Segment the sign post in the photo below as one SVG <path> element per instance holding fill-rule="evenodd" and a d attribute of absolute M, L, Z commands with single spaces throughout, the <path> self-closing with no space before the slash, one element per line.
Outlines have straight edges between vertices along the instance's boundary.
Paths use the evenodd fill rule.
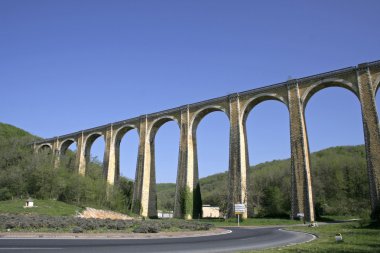
<path fill-rule="evenodd" d="M 246 210 L 245 204 L 235 204 L 234 207 L 234 212 L 236 216 L 237 214 L 238 226 L 240 226 L 240 214 L 244 214 Z"/>
<path fill-rule="evenodd" d="M 304 225 L 305 223 L 304 213 L 297 213 L 296 217 L 297 216 L 300 220 L 303 220 Z"/>

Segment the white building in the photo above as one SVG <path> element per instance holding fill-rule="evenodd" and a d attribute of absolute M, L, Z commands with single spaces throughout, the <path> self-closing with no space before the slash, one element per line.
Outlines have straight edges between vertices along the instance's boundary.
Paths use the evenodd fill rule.
<path fill-rule="evenodd" d="M 158 210 L 157 213 L 158 218 L 173 218 L 173 211 L 166 211 Z"/>
<path fill-rule="evenodd" d="M 34 202 L 32 198 L 29 197 L 26 201 L 25 203 L 25 207 L 33 207 L 34 206 Z"/>
<path fill-rule="evenodd" d="M 220 208 L 218 207 L 214 207 L 210 205 L 202 205 L 202 218 L 219 218 L 220 216 Z"/>

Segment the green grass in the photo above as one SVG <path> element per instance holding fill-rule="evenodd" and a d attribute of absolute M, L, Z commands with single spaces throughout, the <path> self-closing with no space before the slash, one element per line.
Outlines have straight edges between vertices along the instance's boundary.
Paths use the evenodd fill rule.
<path fill-rule="evenodd" d="M 0 213 L 17 214 L 33 214 L 38 215 L 61 216 L 70 216 L 75 215 L 77 211 L 82 212 L 83 208 L 58 201 L 52 200 L 34 200 L 35 207 L 29 208 L 24 208 L 25 200 L 20 200 L 16 200 L 0 201 Z"/>
<path fill-rule="evenodd" d="M 360 219 L 360 216 L 359 215 L 355 216 L 339 216 L 325 215 L 320 218 L 320 221 L 346 221 L 354 219 Z M 369 217 L 369 215 L 366 216 Z"/>
<path fill-rule="evenodd" d="M 249 218 L 240 222 L 240 226 L 266 226 L 285 225 L 289 225 L 302 224 L 302 222 L 298 220 L 283 219 L 271 218 Z M 237 226 L 237 219 L 235 218 L 231 218 L 224 221 L 223 219 L 202 219 L 201 221 L 203 222 L 210 223 L 218 227 L 231 226 Z"/>
<path fill-rule="evenodd" d="M 0 122 L 0 137 L 7 138 L 7 139 L 12 138 L 18 138 L 27 136 L 34 137 L 37 139 L 41 139 L 38 137 L 34 136 L 26 131 L 24 130 L 8 124 Z"/>
<path fill-rule="evenodd" d="M 362 253 L 367 252 L 380 252 L 380 227 L 361 226 L 359 222 L 348 222 L 350 223 L 322 225 L 314 228 L 308 227 L 290 227 L 288 230 L 298 231 L 315 234 L 318 238 L 308 243 L 301 244 L 292 246 L 255 251 L 245 251 L 248 252 L 262 252 L 267 253 L 276 252 L 293 253 L 297 252 L 314 253 L 328 252 L 341 253 L 345 252 L 349 253 L 358 252 Z M 340 243 L 335 242 L 335 233 L 341 233 L 344 241 Z"/>

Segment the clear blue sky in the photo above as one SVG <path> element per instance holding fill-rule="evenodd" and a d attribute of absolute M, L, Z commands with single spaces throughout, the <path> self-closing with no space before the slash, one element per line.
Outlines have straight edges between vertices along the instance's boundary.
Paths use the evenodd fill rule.
<path fill-rule="evenodd" d="M 219 1 L 140 1 L 90 0 L 40 1 L 0 0 L 0 79 L 1 90 L 0 109 L 0 121 L 15 125 L 41 137 L 52 137 L 104 124 L 228 94 L 284 81 L 290 77 L 296 78 L 380 59 L 380 34 L 379 23 L 380 1 Z M 311 151 L 339 145 L 354 145 L 364 143 L 359 103 L 349 91 L 330 87 L 313 96 L 306 110 L 306 115 Z M 277 102 L 265 102 L 252 111 L 248 120 L 249 151 L 251 164 L 289 157 L 289 121 L 286 107 Z M 201 123 L 198 130 L 199 166 L 201 176 L 224 171 L 228 168 L 228 118 L 219 112 L 207 116 Z M 156 146 L 157 182 L 175 182 L 179 136 L 179 128 L 171 121 L 157 133 Z M 123 138 L 121 150 L 122 174 L 134 178 L 138 135 L 132 131 Z M 104 144 L 100 138 L 94 145 L 92 153 L 102 159 Z"/>

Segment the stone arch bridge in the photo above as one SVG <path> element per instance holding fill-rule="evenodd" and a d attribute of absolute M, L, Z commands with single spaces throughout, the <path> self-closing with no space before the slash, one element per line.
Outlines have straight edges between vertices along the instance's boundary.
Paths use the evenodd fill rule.
<path fill-rule="evenodd" d="M 290 123 L 292 204 L 291 211 L 293 218 L 299 213 L 304 213 L 307 220 L 314 221 L 314 216 L 308 141 L 305 118 L 305 108 L 310 98 L 318 91 L 325 88 L 335 86 L 347 89 L 356 95 L 360 103 L 361 107 L 369 183 L 372 214 L 378 214 L 380 209 L 380 139 L 379 124 L 375 98 L 380 82 L 380 61 L 360 64 L 356 67 L 351 67 L 272 85 L 225 96 L 109 124 L 73 133 L 44 140 L 34 143 L 34 148 L 36 152 L 43 148 L 50 148 L 55 156 L 55 164 L 59 164 L 59 159 L 74 141 L 77 145 L 76 166 L 79 174 L 85 175 L 90 156 L 90 148 L 96 138 L 103 136 L 105 140 L 105 145 L 103 173 L 109 184 L 113 185 L 119 176 L 119 149 L 122 136 L 132 129 L 137 129 L 139 136 L 139 145 L 132 207 L 133 211 L 147 217 L 153 217 L 157 216 L 155 169 L 154 155 L 155 151 L 154 142 L 155 136 L 159 128 L 168 121 L 175 121 L 180 129 L 179 158 L 176 185 L 174 217 L 190 219 L 198 216 L 201 210 L 200 201 L 200 193 L 197 160 L 197 147 L 196 132 L 198 124 L 209 113 L 216 111 L 222 111 L 229 117 L 230 126 L 228 185 L 229 189 L 228 214 L 233 215 L 233 203 L 242 203 L 248 205 L 247 200 L 247 170 L 249 166 L 245 122 L 250 111 L 261 102 L 268 100 L 278 100 L 288 108 Z"/>

